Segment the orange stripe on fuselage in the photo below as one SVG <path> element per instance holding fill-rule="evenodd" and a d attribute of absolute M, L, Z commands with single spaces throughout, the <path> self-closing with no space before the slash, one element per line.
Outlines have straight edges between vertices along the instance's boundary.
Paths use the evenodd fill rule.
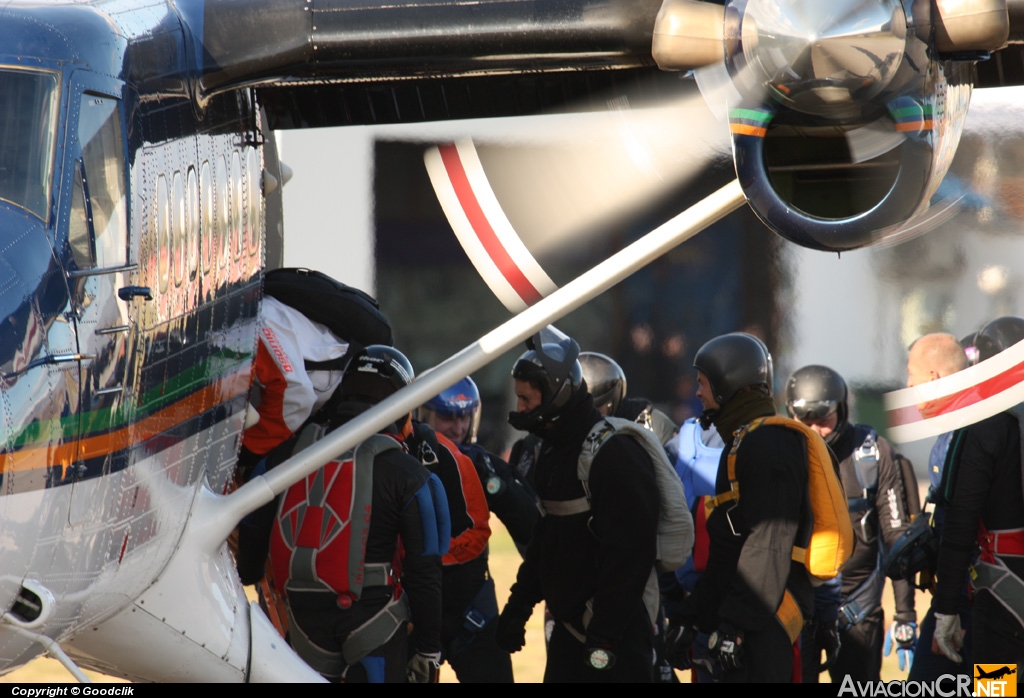
<path fill-rule="evenodd" d="M 163 433 L 217 405 L 222 404 L 248 391 L 250 379 L 248 370 L 240 370 L 139 421 L 119 430 L 106 434 L 39 448 L 30 448 L 0 455 L 0 473 L 14 473 L 43 468 L 58 464 L 65 468 L 72 463 L 113 453 Z"/>

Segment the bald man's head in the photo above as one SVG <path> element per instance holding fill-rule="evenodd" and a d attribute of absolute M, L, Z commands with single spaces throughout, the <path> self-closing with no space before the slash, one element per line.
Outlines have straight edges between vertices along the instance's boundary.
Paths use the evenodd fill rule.
<path fill-rule="evenodd" d="M 935 333 L 922 336 L 911 345 L 909 354 L 907 370 L 908 375 L 907 386 L 912 387 L 950 375 L 966 368 L 968 364 L 966 354 L 956 338 L 952 334 L 942 333 Z"/>

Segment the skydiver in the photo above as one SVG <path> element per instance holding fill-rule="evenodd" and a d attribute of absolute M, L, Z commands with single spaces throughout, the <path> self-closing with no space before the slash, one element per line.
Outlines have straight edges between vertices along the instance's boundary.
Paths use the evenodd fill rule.
<path fill-rule="evenodd" d="M 1020 420 L 1024 417 L 1024 409 L 1019 405 L 953 432 L 943 468 L 942 494 L 945 507 L 936 573 L 937 583 L 932 603 L 935 613 L 934 645 L 945 657 L 962 666 L 966 663 L 960 653 L 964 641 L 959 608 L 963 580 L 969 575 L 974 592 L 972 608 L 973 656 L 969 662 L 1024 664 L 1024 540 L 1024 491 L 1022 487 L 1022 445 Z M 1004 317 L 989 322 L 976 336 L 979 362 L 983 362 L 1024 339 L 1024 318 Z"/>
<path fill-rule="evenodd" d="M 846 675 L 857 681 L 880 681 L 883 645 L 887 655 L 896 647 L 900 670 L 906 670 L 912 662 L 917 629 L 913 587 L 905 580 L 893 581 L 896 615 L 886 635 L 881 600 L 885 576 L 879 563 L 881 551 L 895 544 L 919 510 L 917 482 L 911 464 L 883 437 L 870 426 L 850 423 L 849 395 L 846 382 L 840 374 L 826 366 L 810 365 L 793 372 L 786 384 L 786 408 L 789 416 L 806 424 L 823 438 L 836 455 L 855 535 L 854 553 L 842 568 L 841 605 L 826 616 L 816 613 L 813 626 L 804 633 L 801 651 L 804 662 L 804 681 L 818 683 L 820 649 L 838 648 L 832 634 L 838 632 L 839 651 L 828 668 L 833 682 L 841 683 Z"/>
<path fill-rule="evenodd" d="M 482 404 L 478 387 L 468 376 L 437 395 L 418 409 L 418 419 L 452 441 L 472 460 L 485 492 L 489 508 L 504 524 L 518 549 L 522 552 L 528 543 L 535 523 L 540 514 L 533 489 L 517 478 L 508 464 L 498 456 L 484 448 L 477 440 Z"/>
<path fill-rule="evenodd" d="M 585 489 L 578 470 L 584 440 L 602 420 L 583 379 L 576 342 L 566 337 L 545 341 L 541 334 L 528 343 L 529 350 L 516 361 L 513 371 L 518 410 L 509 414 L 509 424 L 543 439 L 533 476 L 546 513 L 538 522 L 497 627 L 498 644 L 513 653 L 525 645 L 525 626 L 536 604 L 545 600 L 553 616 L 544 682 L 651 682 L 653 649 L 652 614 L 644 599 L 656 561 L 660 496 L 651 459 L 635 439 L 613 434 L 594 456 Z"/>
<path fill-rule="evenodd" d="M 698 350 L 694 362 L 698 378 L 697 396 L 704 406 L 701 425 L 714 424 L 726 442 L 716 479 L 716 503 L 706 521 L 710 544 L 707 565 L 693 591 L 673 613 L 669 635 L 676 667 L 689 668 L 690 647 L 699 631 L 708 632 L 712 660 L 722 668 L 722 682 L 792 682 L 799 674 L 795 646 L 803 620 L 812 614 L 813 591 L 807 569 L 791 557 L 806 519 L 805 502 L 808 496 L 808 437 L 793 428 L 768 424 L 749 430 L 752 421 L 776 415 L 772 396 L 772 359 L 762 341 L 746 333 L 731 333 L 710 340 Z M 735 449 L 731 469 L 725 459 Z"/>
<path fill-rule="evenodd" d="M 512 683 L 514 679 L 510 654 L 496 644 L 494 637 L 498 608 L 494 583 L 488 567 L 489 511 L 483 484 L 472 460 L 459 449 L 453 441 L 424 422 L 414 421 L 411 433 L 403 439 L 406 446 L 444 485 L 452 520 L 450 551 L 443 557 L 442 661 L 448 661 L 460 683 Z"/>
<path fill-rule="evenodd" d="M 910 347 L 907 366 L 907 388 L 913 387 L 951 375 L 968 367 L 968 358 L 964 349 L 953 335 L 945 333 L 933 333 L 918 338 Z M 915 645 L 914 658 L 908 677 L 910 681 L 933 681 L 943 674 L 971 675 L 971 670 L 954 662 L 939 651 L 933 640 L 936 626 L 935 597 L 920 624 L 918 640 Z M 939 498 L 953 432 L 946 432 L 938 437 L 930 452 L 928 469 L 930 486 L 927 500 L 936 504 L 933 517 L 935 537 L 941 539 L 946 508 Z M 961 575 L 961 591 L 955 600 L 956 612 L 960 615 L 961 627 L 968 629 L 959 653 L 970 662 L 973 641 L 970 629 L 971 608 L 966 575 Z M 931 574 L 935 571 L 935 560 L 931 560 Z"/>
<path fill-rule="evenodd" d="M 441 482 L 400 446 L 412 428 L 409 413 L 344 455 L 292 487 L 281 497 L 270 543 L 275 586 L 287 598 L 289 643 L 305 661 L 331 681 L 436 683 L 441 655 L 442 557 L 448 550 L 450 522 Z M 411 364 L 397 349 L 373 344 L 352 358 L 334 397 L 301 431 L 297 450 L 352 419 L 409 383 L 413 376 Z"/>

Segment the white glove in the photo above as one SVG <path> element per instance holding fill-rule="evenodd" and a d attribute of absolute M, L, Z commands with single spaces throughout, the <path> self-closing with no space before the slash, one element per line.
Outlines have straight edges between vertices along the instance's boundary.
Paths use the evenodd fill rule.
<path fill-rule="evenodd" d="M 962 657 L 956 652 L 962 648 L 963 640 L 959 615 L 955 613 L 947 615 L 947 614 L 935 613 L 936 625 L 933 638 L 933 652 L 937 646 L 938 651 L 955 663 L 962 663 Z"/>
<path fill-rule="evenodd" d="M 432 653 L 420 653 L 418 652 L 411 657 L 407 664 L 407 683 L 438 683 L 440 661 L 440 652 Z"/>

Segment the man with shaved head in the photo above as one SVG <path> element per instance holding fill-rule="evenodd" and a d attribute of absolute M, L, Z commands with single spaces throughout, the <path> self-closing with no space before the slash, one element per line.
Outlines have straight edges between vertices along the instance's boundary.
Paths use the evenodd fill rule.
<path fill-rule="evenodd" d="M 966 354 L 956 337 L 947 333 L 931 333 L 918 338 L 910 347 L 907 368 L 907 387 L 910 388 L 954 374 L 968 366 Z M 937 646 L 933 652 L 933 639 L 936 621 L 934 601 L 923 619 L 908 680 L 915 681 L 933 681 L 943 674 L 971 673 L 970 660 L 971 639 L 969 629 L 961 652 L 966 661 L 958 665 L 939 652 Z M 928 501 L 936 503 L 939 496 L 943 469 L 953 432 L 948 432 L 939 436 L 931 451 L 928 470 L 930 484 Z M 958 609 L 963 628 L 970 628 L 970 608 L 965 586 Z M 940 507 L 935 516 L 935 531 L 937 536 L 941 534 L 941 524 L 944 513 Z M 928 403 L 920 403 L 919 407 L 923 418 L 933 416 L 934 408 L 929 409 Z"/>
<path fill-rule="evenodd" d="M 907 370 L 908 375 L 907 387 L 912 387 L 942 378 L 967 368 L 968 364 L 966 355 L 958 340 L 951 333 L 933 333 L 922 336 L 910 346 Z M 921 404 L 923 418 L 932 416 L 926 407 Z"/>
<path fill-rule="evenodd" d="M 944 509 L 932 606 L 935 612 L 934 648 L 962 667 L 978 664 L 1024 664 L 1024 494 L 1022 490 L 1021 423 L 1024 419 L 1024 406 L 1019 405 L 953 431 L 945 459 L 938 503 Z M 1009 316 L 993 320 L 979 331 L 976 341 L 983 362 L 1024 338 L 1024 319 Z M 960 612 L 966 578 L 972 588 L 971 627 L 973 638 L 972 659 L 961 656 L 963 622 Z"/>

